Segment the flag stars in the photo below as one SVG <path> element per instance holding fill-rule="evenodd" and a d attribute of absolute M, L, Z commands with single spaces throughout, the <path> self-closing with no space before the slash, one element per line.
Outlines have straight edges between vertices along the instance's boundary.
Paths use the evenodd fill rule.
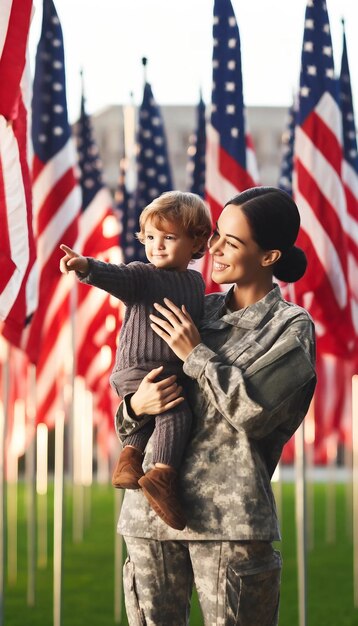
<path fill-rule="evenodd" d="M 334 69 L 332 68 L 327 68 L 325 72 L 326 77 L 333 80 L 335 78 L 334 73 Z"/>
<path fill-rule="evenodd" d="M 307 74 L 312 76 L 316 76 L 317 74 L 317 67 L 315 66 L 307 66 Z"/>
<path fill-rule="evenodd" d="M 52 87 L 53 90 L 57 92 L 61 92 L 63 89 L 63 85 L 61 83 L 57 82 L 55 82 Z"/>
<path fill-rule="evenodd" d="M 229 60 L 227 64 L 227 68 L 232 71 L 236 69 L 236 61 L 234 60 Z"/>
<path fill-rule="evenodd" d="M 63 66 L 62 62 L 58 61 L 59 60 L 54 60 L 52 64 L 53 68 L 59 70 L 63 68 Z"/>
<path fill-rule="evenodd" d="M 53 107 L 53 109 L 54 113 L 59 114 L 63 113 L 64 109 L 62 105 L 56 104 Z"/>
<path fill-rule="evenodd" d="M 38 135 L 38 141 L 41 143 L 45 143 L 47 140 L 47 135 L 43 134 L 39 134 L 41 135 Z"/>
<path fill-rule="evenodd" d="M 305 41 L 303 48 L 305 52 L 313 52 L 314 50 L 314 46 L 312 41 Z"/>
<path fill-rule="evenodd" d="M 53 134 L 56 136 L 61 136 L 63 133 L 63 129 L 61 127 L 57 126 L 53 128 Z"/>
<path fill-rule="evenodd" d="M 332 57 L 332 47 L 330 46 L 323 46 L 323 47 L 322 51 L 324 55 L 331 57 Z"/>
<path fill-rule="evenodd" d="M 228 23 L 230 27 L 235 27 L 236 25 L 236 21 L 234 16 L 230 16 L 228 19 Z"/>
<path fill-rule="evenodd" d="M 228 92 L 234 92 L 235 90 L 235 83 L 233 82 L 226 82 L 225 85 L 225 90 Z"/>
<path fill-rule="evenodd" d="M 305 98 L 309 96 L 310 92 L 310 88 L 306 86 L 302 86 L 300 89 L 300 95 Z"/>
<path fill-rule="evenodd" d="M 305 22 L 305 28 L 309 30 L 314 30 L 314 20 L 312 19 L 306 19 Z"/>
<path fill-rule="evenodd" d="M 60 39 L 53 39 L 52 42 L 51 41 L 53 47 L 58 48 L 62 46 L 62 43 Z"/>
<path fill-rule="evenodd" d="M 230 132 L 231 136 L 235 138 L 236 140 L 239 136 L 239 129 L 234 127 L 232 127 Z"/>
<path fill-rule="evenodd" d="M 230 38 L 228 41 L 228 47 L 231 49 L 235 48 L 237 44 L 237 42 L 236 38 Z"/>
<path fill-rule="evenodd" d="M 236 109 L 235 105 L 230 104 L 226 106 L 226 113 L 230 115 L 231 115 L 235 114 L 236 110 Z"/>

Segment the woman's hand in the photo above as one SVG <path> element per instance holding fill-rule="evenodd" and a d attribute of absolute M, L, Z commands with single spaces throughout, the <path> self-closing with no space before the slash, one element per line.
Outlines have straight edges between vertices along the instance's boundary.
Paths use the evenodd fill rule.
<path fill-rule="evenodd" d="M 155 302 L 154 306 L 161 314 L 166 319 L 163 319 L 152 314 L 149 316 L 152 322 L 151 327 L 170 347 L 177 356 L 184 362 L 191 352 L 201 341 L 200 334 L 191 317 L 183 305 L 180 310 L 173 302 L 166 298 L 164 300 L 166 307 L 160 305 Z"/>
<path fill-rule="evenodd" d="M 60 246 L 61 250 L 65 252 L 65 255 L 61 258 L 60 263 L 60 271 L 65 274 L 69 273 L 71 271 L 75 271 L 81 274 L 85 275 L 88 273 L 89 267 L 88 261 L 86 257 L 80 255 L 66 245 L 62 244 Z"/>
<path fill-rule="evenodd" d="M 154 369 L 145 376 L 141 382 L 137 390 L 131 398 L 130 403 L 131 408 L 134 414 L 138 417 L 143 414 L 156 415 L 174 408 L 184 400 L 184 397 L 179 395 L 182 391 L 182 387 L 176 384 L 176 376 L 174 375 L 159 381 L 155 383 L 155 379 L 163 370 L 163 366 Z"/>

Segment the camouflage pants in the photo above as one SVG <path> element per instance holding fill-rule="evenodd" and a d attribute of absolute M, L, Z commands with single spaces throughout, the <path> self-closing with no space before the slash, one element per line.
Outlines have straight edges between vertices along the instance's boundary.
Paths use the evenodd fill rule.
<path fill-rule="evenodd" d="M 281 562 L 280 553 L 274 550 L 269 542 L 197 541 L 158 541 L 124 536 L 127 547 L 128 557 L 124 565 L 124 583 L 125 601 L 129 626 L 185 626 L 189 625 L 190 601 L 194 581 L 197 590 L 205 626 L 277 626 L 278 616 Z"/>

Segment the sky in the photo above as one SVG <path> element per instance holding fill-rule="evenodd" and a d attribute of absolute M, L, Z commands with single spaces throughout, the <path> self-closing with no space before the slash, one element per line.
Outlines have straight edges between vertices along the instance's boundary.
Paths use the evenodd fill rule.
<path fill-rule="evenodd" d="M 201 87 L 205 102 L 209 104 L 211 95 L 212 21 L 214 0 L 54 0 L 63 31 L 66 67 L 69 120 L 73 123 L 79 116 L 81 87 L 80 70 L 83 69 L 85 93 L 88 113 L 92 114 L 114 104 L 141 103 L 144 75 L 141 59 L 146 56 L 148 61 L 146 77 L 152 86 L 154 96 L 158 104 L 197 104 Z M 298 87 L 306 0 L 232 0 L 240 32 L 244 97 L 246 106 L 290 106 L 294 93 Z M 339 72 L 342 46 L 342 29 L 341 18 L 345 19 L 347 43 L 355 110 L 358 106 L 358 0 L 327 0 L 331 29 L 336 72 Z M 36 48 L 40 34 L 42 14 L 42 0 L 34 0 L 35 11 L 30 30 L 30 58 L 33 72 Z"/>

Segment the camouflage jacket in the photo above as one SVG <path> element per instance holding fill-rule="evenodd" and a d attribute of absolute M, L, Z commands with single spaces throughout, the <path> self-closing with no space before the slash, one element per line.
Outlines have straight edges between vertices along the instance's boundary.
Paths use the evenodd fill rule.
<path fill-rule="evenodd" d="M 180 472 L 182 496 L 188 520 L 187 527 L 182 531 L 173 530 L 156 516 L 140 491 L 126 491 L 118 525 L 118 531 L 124 535 L 159 539 L 208 540 L 274 540 L 281 539 L 270 480 L 279 459 L 284 445 L 296 430 L 307 412 L 316 384 L 314 325 L 307 312 L 298 306 L 284 301 L 277 284 L 263 299 L 242 310 L 231 312 L 227 309 L 228 294 L 210 294 L 205 299 L 205 313 L 200 329 L 202 341 L 190 354 L 184 364 L 184 371 L 191 380 L 188 392 L 194 415 L 193 429 Z M 124 401 L 117 412 L 116 427 L 119 436 L 135 431 L 141 423 L 131 417 Z M 149 440 L 144 463 L 145 470 L 151 463 L 151 448 Z"/>

